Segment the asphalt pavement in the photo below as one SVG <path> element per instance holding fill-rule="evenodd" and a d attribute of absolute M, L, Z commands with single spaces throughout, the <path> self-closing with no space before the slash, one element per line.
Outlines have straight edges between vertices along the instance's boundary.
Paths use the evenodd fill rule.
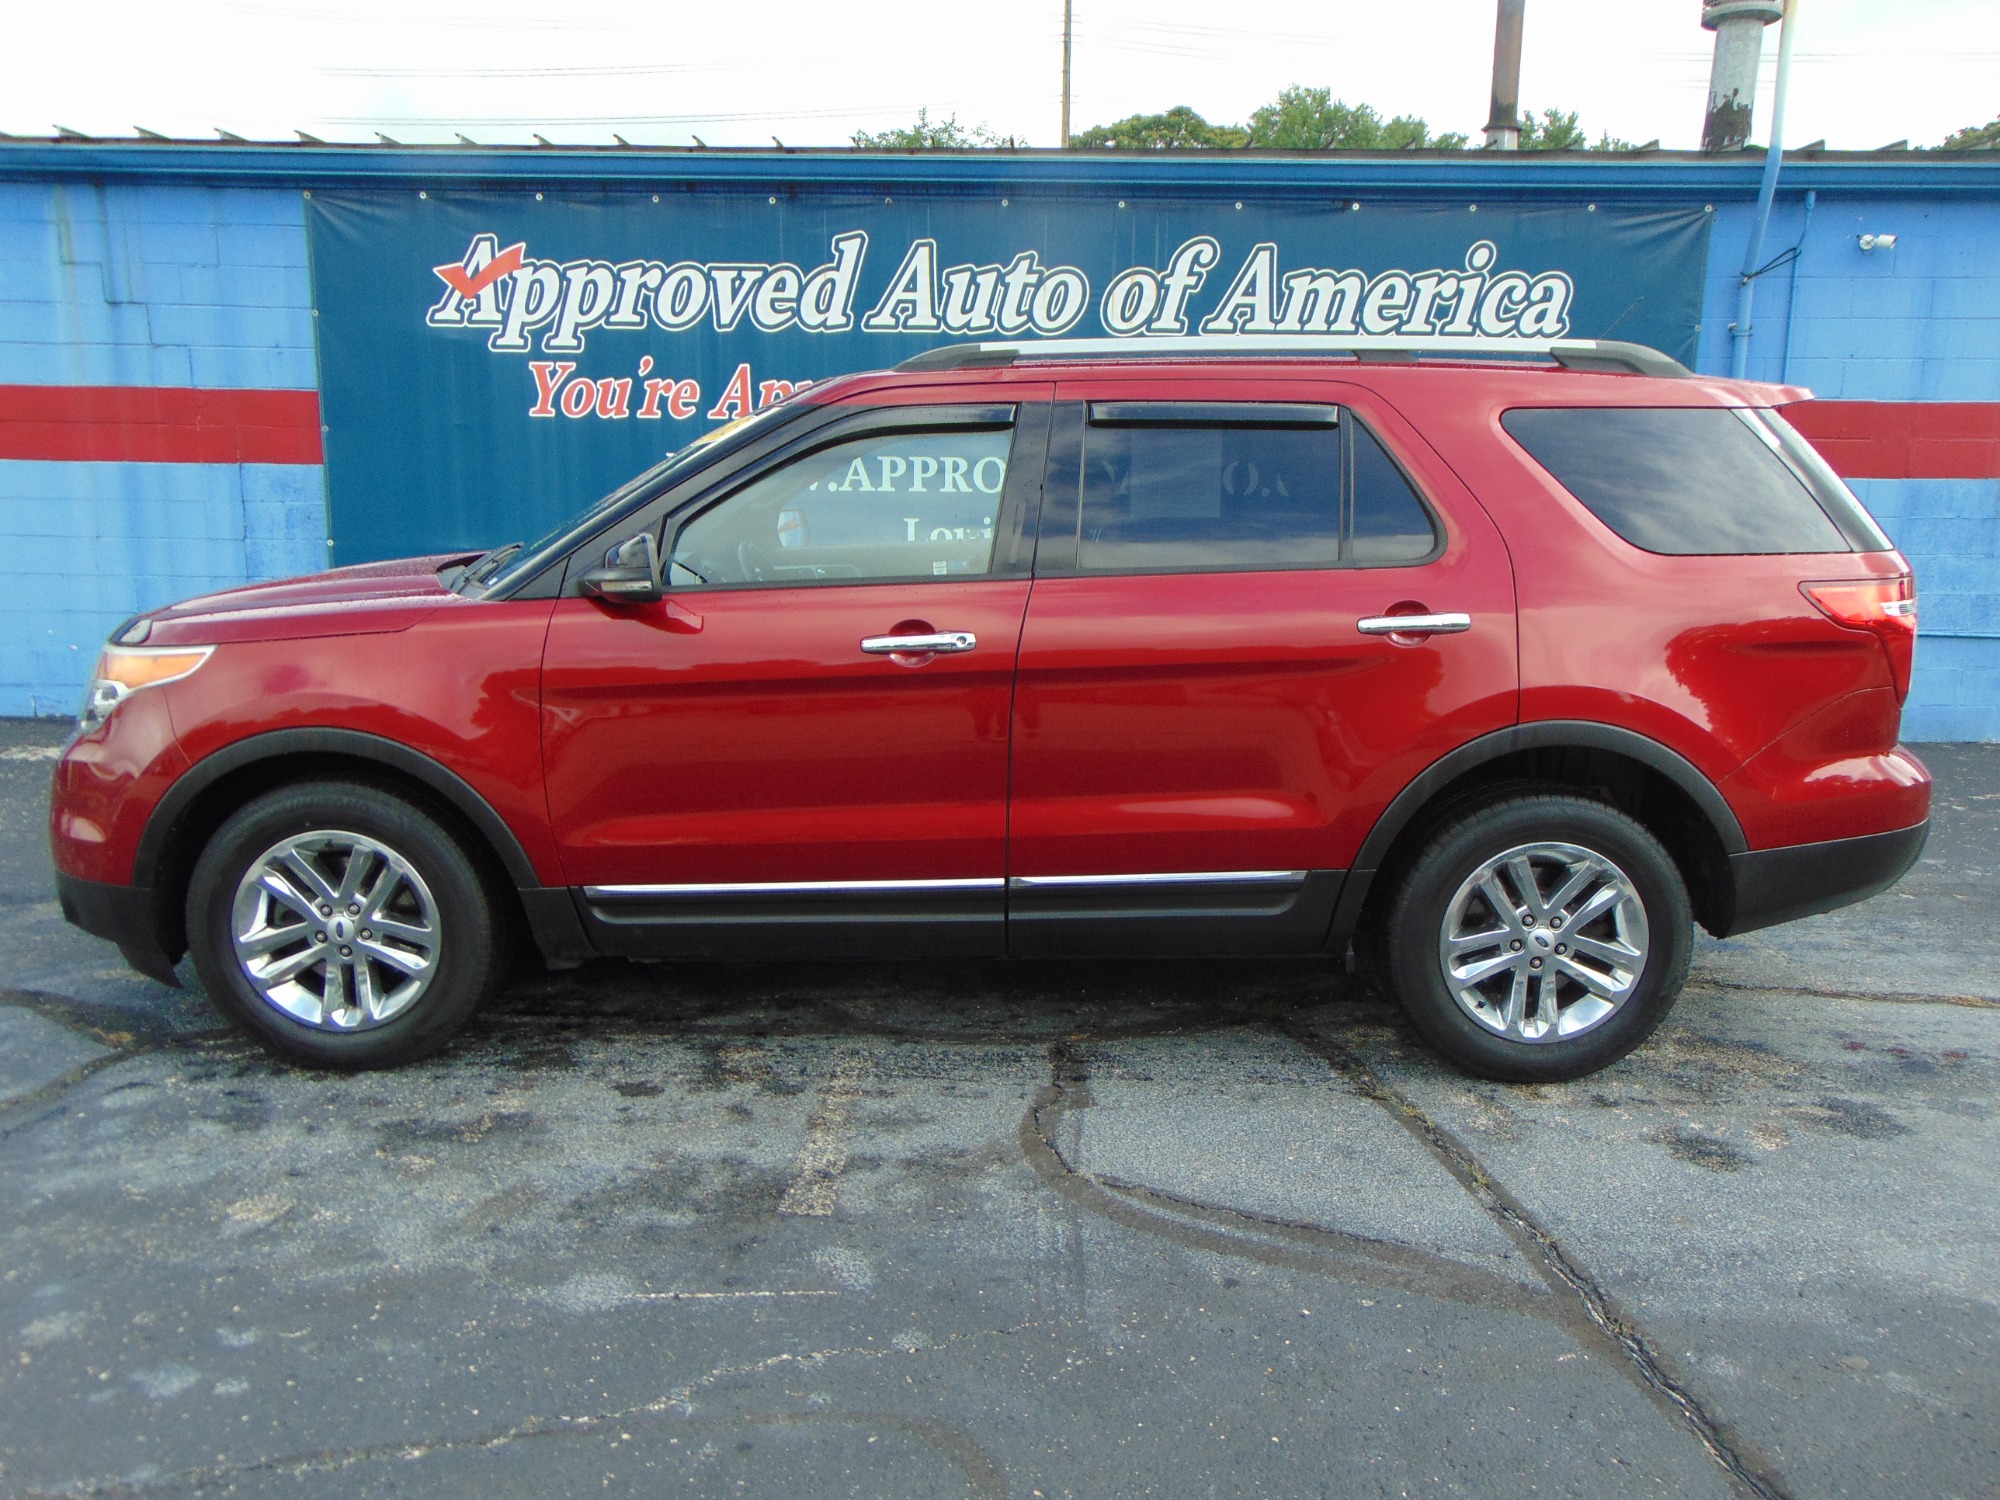
<path fill-rule="evenodd" d="M 68 929 L 53 902 L 43 826 L 57 724 L 0 721 L 0 1495 L 189 1495 L 1432 1496 L 1977 1497 L 2000 1491 L 2000 1275 L 2000 746 L 1920 746 L 1939 781 L 1935 831 L 1922 863 L 1897 889 L 1861 907 L 1728 942 L 1703 941 L 1678 1010 L 1636 1056 L 1577 1084 L 1526 1088 L 1470 1082 L 1436 1062 L 1386 1005 L 1324 962 L 594 966 L 517 981 L 449 1054 L 404 1070 L 345 1078 L 284 1067 L 224 1029 L 203 996 L 132 976 L 111 946 Z"/>

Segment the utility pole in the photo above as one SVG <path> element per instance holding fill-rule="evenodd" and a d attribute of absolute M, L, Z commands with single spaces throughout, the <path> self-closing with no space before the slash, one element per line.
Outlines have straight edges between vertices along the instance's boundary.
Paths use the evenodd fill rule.
<path fill-rule="evenodd" d="M 1702 26 L 1716 33 L 1708 101 L 1701 148 L 1707 152 L 1733 151 L 1745 145 L 1750 134 L 1764 27 L 1783 18 L 1785 6 L 1777 0 L 1705 0 L 1702 15 Z"/>
<path fill-rule="evenodd" d="M 1062 46 L 1061 104 L 1060 141 L 1061 148 L 1068 149 L 1071 137 L 1071 63 L 1072 41 L 1072 0 L 1064 0 L 1064 12 Z"/>
<path fill-rule="evenodd" d="M 1485 146 L 1489 149 L 1513 151 L 1519 149 L 1520 131 L 1518 115 L 1519 82 L 1525 0 L 1498 0 L 1489 119 L 1485 127 Z"/>

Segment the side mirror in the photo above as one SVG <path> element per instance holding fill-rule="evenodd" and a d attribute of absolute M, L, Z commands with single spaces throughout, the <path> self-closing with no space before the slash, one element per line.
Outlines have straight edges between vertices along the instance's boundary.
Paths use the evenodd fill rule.
<path fill-rule="evenodd" d="M 608 550 L 603 563 L 586 571 L 579 580 L 584 593 L 612 602 L 635 603 L 655 602 L 663 597 L 660 561 L 656 542 L 652 533 L 644 532 L 629 538 Z"/>

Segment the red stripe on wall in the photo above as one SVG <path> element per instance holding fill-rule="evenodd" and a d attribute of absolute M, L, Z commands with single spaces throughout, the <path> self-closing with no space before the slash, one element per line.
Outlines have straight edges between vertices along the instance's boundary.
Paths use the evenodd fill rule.
<path fill-rule="evenodd" d="M 311 390 L 274 390 L 0 385 L 0 459 L 193 463 L 320 464 L 323 460 L 318 395 Z"/>
<path fill-rule="evenodd" d="M 1806 436 L 1841 476 L 1851 479 L 2000 478 L 2000 402 L 1889 402 L 1817 400 L 1784 407 L 1785 417 Z"/>
<path fill-rule="evenodd" d="M 319 464 L 323 462 L 318 395 L 315 391 L 0 385 L 0 459 L 217 463 Z M 2000 402 L 1887 402 L 1816 400 L 1785 407 L 1786 416 L 1845 478 L 2000 478 Z"/>

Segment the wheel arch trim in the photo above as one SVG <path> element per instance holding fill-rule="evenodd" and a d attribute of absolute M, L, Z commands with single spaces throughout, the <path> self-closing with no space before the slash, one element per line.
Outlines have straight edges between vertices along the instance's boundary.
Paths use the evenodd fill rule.
<path fill-rule="evenodd" d="M 486 841 L 516 889 L 533 889 L 542 883 L 515 833 L 476 789 L 433 757 L 394 741 L 359 731 L 327 727 L 308 727 L 268 731 L 238 740 L 198 760 L 174 782 L 155 807 L 140 838 L 133 865 L 133 883 L 151 885 L 162 867 L 172 836 L 200 796 L 226 776 L 255 765 L 298 755 L 334 755 L 371 762 L 411 778 L 441 798 Z"/>
<path fill-rule="evenodd" d="M 1599 722 L 1582 720 L 1545 720 L 1505 727 L 1452 749 L 1411 780 L 1376 820 L 1356 854 L 1337 906 L 1330 938 L 1332 947 L 1343 948 L 1355 929 L 1373 881 L 1396 842 L 1427 805 L 1451 783 L 1489 762 L 1523 751 L 1548 748 L 1578 748 L 1619 754 L 1663 776 L 1689 797 L 1713 828 L 1725 855 L 1743 854 L 1749 847 L 1736 813 L 1713 781 L 1686 757 L 1646 735 Z"/>

